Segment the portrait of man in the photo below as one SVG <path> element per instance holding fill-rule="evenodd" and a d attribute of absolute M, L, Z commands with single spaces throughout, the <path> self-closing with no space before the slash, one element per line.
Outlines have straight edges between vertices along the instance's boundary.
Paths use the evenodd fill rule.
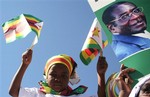
<path fill-rule="evenodd" d="M 147 28 L 147 22 L 145 14 L 143 12 L 143 7 L 139 7 L 133 3 L 131 2 L 125 1 L 121 1 L 113 4 L 104 10 L 103 14 L 102 15 L 102 20 L 112 34 L 112 41 L 111 45 L 119 61 L 120 60 L 121 60 L 130 56 L 131 56 L 139 51 L 150 48 L 150 33 L 146 30 Z"/>
<path fill-rule="evenodd" d="M 109 45 L 112 47 L 113 51 L 116 56 L 110 58 L 113 60 L 117 58 L 119 63 L 125 65 L 125 67 L 132 68 L 136 70 L 134 73 L 130 74 L 130 77 L 133 78 L 134 82 L 133 81 L 132 88 L 139 81 L 138 79 L 150 73 L 148 66 L 149 68 L 150 59 L 149 61 L 150 53 L 150 23 L 149 25 L 150 19 L 149 7 L 150 1 L 148 0 L 99 0 L 96 2 L 93 0 L 88 0 L 89 4 L 90 5 L 104 32 L 107 37 Z M 113 64 L 111 65 L 117 65 L 115 64 L 111 63 Z"/>

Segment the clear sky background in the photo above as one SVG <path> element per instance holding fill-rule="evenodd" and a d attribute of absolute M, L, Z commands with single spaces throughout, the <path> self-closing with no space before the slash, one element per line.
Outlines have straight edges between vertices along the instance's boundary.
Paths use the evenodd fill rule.
<path fill-rule="evenodd" d="M 76 69 L 81 79 L 81 81 L 76 85 L 71 88 L 75 88 L 79 85 L 84 85 L 88 86 L 88 90 L 87 90 L 86 94 L 97 94 L 97 82 L 96 65 L 98 58 L 98 56 L 87 66 L 82 63 L 79 56 L 81 50 L 85 40 L 87 36 L 95 16 L 91 9 L 90 5 L 88 4 L 87 0 L 0 0 L 0 23 L 1 25 L 5 22 L 11 19 L 24 13 L 26 14 L 30 14 L 39 18 L 44 22 L 43 28 L 41 31 L 41 35 L 38 43 L 33 49 L 33 57 L 32 61 L 25 74 L 22 83 L 22 87 L 39 87 L 38 82 L 43 79 L 43 72 L 46 61 L 51 57 L 58 54 L 67 54 L 73 57 L 78 64 L 78 68 Z M 9 44 L 6 44 L 3 32 L 1 26 L 0 33 L 0 88 L 0 97 L 10 97 L 8 93 L 9 86 L 12 79 L 14 75 L 19 67 L 21 63 L 22 57 L 22 53 L 26 51 L 27 48 L 29 48 L 35 36 L 35 32 L 32 32 L 25 38 L 16 41 Z M 119 71 L 120 65 L 117 60 L 112 49 L 109 44 L 104 50 L 104 55 L 106 58 L 109 66 L 106 75 L 106 79 L 113 73 Z M 102 33 L 104 38 L 106 39 L 105 35 L 106 34 Z"/>

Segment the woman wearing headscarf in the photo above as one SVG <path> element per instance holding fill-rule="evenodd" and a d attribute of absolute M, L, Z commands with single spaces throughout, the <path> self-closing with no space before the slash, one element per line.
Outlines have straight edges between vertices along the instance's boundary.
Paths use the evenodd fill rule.
<path fill-rule="evenodd" d="M 87 96 L 83 94 L 87 89 L 87 87 L 82 85 L 74 89 L 73 89 L 67 84 L 70 82 L 72 84 L 78 83 L 80 79 L 79 78 L 75 70 L 75 69 L 77 66 L 76 62 L 73 59 L 73 58 L 65 54 L 57 55 L 50 58 L 46 63 L 44 70 L 44 76 L 45 80 L 40 82 L 39 81 L 40 88 L 34 88 L 36 87 L 30 88 L 22 88 L 21 86 L 21 82 L 25 72 L 30 63 L 32 59 L 32 51 L 33 50 L 29 49 L 22 55 L 22 62 L 12 81 L 11 86 L 10 84 L 9 94 L 14 97 L 97 97 L 97 95 Z M 98 93 L 99 97 L 101 96 L 99 95 L 104 95 L 104 89 L 102 84 L 105 78 L 105 77 L 101 76 L 106 73 L 105 72 L 107 68 L 104 68 L 105 66 L 101 68 L 101 66 L 99 67 L 97 67 L 98 77 Z M 98 64 L 100 64 L 99 61 Z M 103 70 L 105 71 L 100 71 Z M 104 63 L 103 61 L 102 63 Z"/>

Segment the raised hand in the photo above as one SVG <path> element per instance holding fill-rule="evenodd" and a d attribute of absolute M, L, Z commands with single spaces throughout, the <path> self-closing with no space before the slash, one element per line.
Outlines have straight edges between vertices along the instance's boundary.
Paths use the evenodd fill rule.
<path fill-rule="evenodd" d="M 104 58 L 101 50 L 100 54 L 97 64 L 97 70 L 98 74 L 102 74 L 106 73 L 106 71 L 108 67 L 107 60 L 106 62 L 105 56 Z"/>
<path fill-rule="evenodd" d="M 23 53 L 22 58 L 22 60 L 23 64 L 28 65 L 30 64 L 32 59 L 32 55 L 33 51 L 30 49 L 27 50 L 27 51 Z"/>
<path fill-rule="evenodd" d="M 136 70 L 132 68 L 125 68 L 125 66 L 123 65 L 121 65 L 120 72 L 117 77 L 116 79 L 117 85 L 120 91 L 119 96 L 120 97 L 128 97 L 129 93 L 130 95 L 131 89 L 131 85 L 133 82 L 133 81 L 129 75 L 129 73 L 133 72 Z"/>

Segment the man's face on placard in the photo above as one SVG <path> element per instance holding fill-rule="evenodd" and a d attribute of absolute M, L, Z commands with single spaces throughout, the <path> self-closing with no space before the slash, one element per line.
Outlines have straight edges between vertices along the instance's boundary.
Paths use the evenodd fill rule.
<path fill-rule="evenodd" d="M 146 19 L 144 14 L 143 13 L 143 9 L 142 7 L 138 7 L 130 3 L 126 2 L 126 3 L 119 4 L 116 6 L 114 8 L 111 12 L 110 15 L 111 13 L 111 15 L 114 19 L 110 21 L 109 22 L 107 25 L 108 29 L 113 33 L 117 33 L 121 34 L 128 35 L 139 33 L 143 33 L 147 26 L 146 23 Z"/>

